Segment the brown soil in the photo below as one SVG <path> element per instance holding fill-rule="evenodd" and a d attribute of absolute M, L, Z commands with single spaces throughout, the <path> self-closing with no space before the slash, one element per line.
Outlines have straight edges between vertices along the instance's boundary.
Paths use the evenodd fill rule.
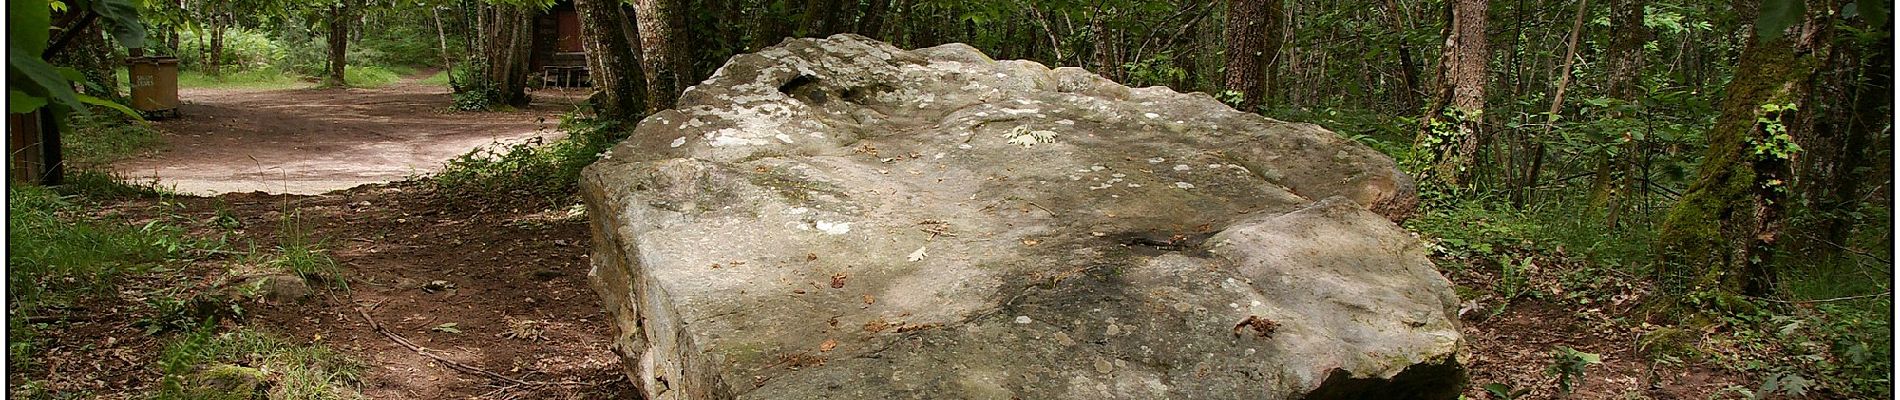
<path fill-rule="evenodd" d="M 471 113 L 450 111 L 447 88 L 420 83 L 413 77 L 383 88 L 255 90 L 229 89 L 181 89 L 180 117 L 155 122 L 169 146 L 154 156 L 120 162 L 111 167 L 120 174 L 141 181 L 156 180 L 160 186 L 195 195 L 259 191 L 274 193 L 317 194 L 366 184 L 394 181 L 439 170 L 444 161 L 494 142 L 514 142 L 556 134 L 560 113 L 571 110 L 582 90 L 544 90 L 535 92 L 536 104 L 516 111 Z"/>

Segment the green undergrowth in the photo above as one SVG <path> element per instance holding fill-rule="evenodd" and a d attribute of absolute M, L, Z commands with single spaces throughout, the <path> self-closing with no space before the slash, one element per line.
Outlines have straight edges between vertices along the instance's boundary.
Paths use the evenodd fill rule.
<path fill-rule="evenodd" d="M 61 184 L 54 186 L 15 184 L 8 186 L 7 319 L 8 368 L 17 371 L 40 371 L 49 345 L 70 348 L 75 343 L 95 343 L 103 338 L 65 337 L 70 320 L 132 325 L 170 344 L 161 363 L 170 385 L 156 398 L 254 398 L 222 396 L 232 391 L 192 392 L 185 385 L 204 371 L 255 371 L 263 380 L 264 399 L 360 398 L 351 387 L 356 369 L 321 347 L 298 346 L 242 328 L 244 308 L 257 294 L 233 294 L 222 288 L 223 276 L 198 276 L 200 263 L 234 260 L 293 273 L 316 285 L 343 286 L 342 270 L 288 205 L 276 247 L 233 246 L 233 238 L 241 238 L 242 220 L 223 207 L 209 219 L 189 213 L 186 201 L 177 194 L 95 169 L 69 167 Z M 65 157 L 74 160 L 113 160 L 148 148 L 152 141 L 113 135 L 140 135 L 143 129 L 133 121 L 103 120 L 73 122 L 87 130 L 70 135 Z M 88 397 L 101 393 L 49 393 L 45 382 L 61 378 L 25 372 L 7 390 L 24 398 Z"/>
<path fill-rule="evenodd" d="M 463 197 L 486 197 L 499 196 L 524 199 L 541 208 L 561 207 L 577 201 L 577 191 L 581 170 L 596 160 L 628 134 L 618 123 L 572 116 L 568 116 L 561 122 L 561 129 L 567 133 L 565 137 L 550 142 L 534 139 L 522 143 L 493 145 L 477 149 L 449 161 L 442 171 L 429 178 L 429 183 L 443 195 Z"/>
<path fill-rule="evenodd" d="M 363 87 L 370 88 L 387 86 L 399 82 L 405 77 L 415 73 L 414 68 L 395 66 L 362 66 L 350 65 L 345 68 L 345 80 L 351 87 Z"/>
<path fill-rule="evenodd" d="M 181 89 L 188 88 L 249 89 L 287 89 L 314 86 L 312 82 L 301 78 L 294 74 L 288 74 L 278 70 L 266 68 L 236 71 L 214 75 L 192 70 L 179 71 L 178 84 Z"/>
<path fill-rule="evenodd" d="M 163 143 L 160 133 L 144 122 L 125 121 L 118 115 L 95 114 L 73 116 L 69 125 L 71 129 L 61 135 L 61 144 L 69 167 L 94 167 L 127 158 L 155 148 Z"/>
<path fill-rule="evenodd" d="M 216 327 L 204 327 L 181 335 L 164 348 L 157 363 L 164 376 L 155 400 L 190 399 L 303 399 L 318 400 L 363 398 L 358 388 L 364 366 L 360 362 L 320 345 L 298 345 L 276 335 L 248 328 L 220 332 Z"/>

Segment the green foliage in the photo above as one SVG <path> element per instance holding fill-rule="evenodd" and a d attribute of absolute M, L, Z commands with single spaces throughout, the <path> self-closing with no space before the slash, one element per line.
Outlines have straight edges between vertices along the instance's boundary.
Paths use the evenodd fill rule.
<path fill-rule="evenodd" d="M 224 33 L 219 63 L 220 73 L 265 70 L 274 70 L 280 74 L 284 66 L 276 63 L 286 57 L 288 51 L 287 46 L 275 40 L 266 32 L 241 27 L 228 29 Z M 207 70 L 208 55 L 210 54 L 208 32 L 201 35 L 198 31 L 186 30 L 180 32 L 179 48 L 174 54 L 185 55 L 179 58 L 181 70 L 203 71 Z"/>
<path fill-rule="evenodd" d="M 1520 398 L 1532 391 L 1528 388 L 1520 389 L 1513 389 L 1511 385 L 1503 383 L 1490 383 L 1483 386 L 1484 390 L 1495 399 L 1502 400 L 1515 400 Z"/>
<path fill-rule="evenodd" d="M 46 0 L 8 0 L 8 112 L 13 113 L 26 113 L 50 104 L 57 104 L 56 115 L 72 111 L 88 113 L 87 103 L 104 105 L 105 101 L 73 92 L 73 81 L 84 81 L 77 70 L 55 67 L 42 58 L 50 43 L 52 1 Z M 74 3 L 75 9 L 95 13 L 119 42 L 127 47 L 139 47 L 143 45 L 144 28 L 138 17 L 135 5 L 129 0 L 92 0 Z"/>
<path fill-rule="evenodd" d="M 158 361 L 158 368 L 164 375 L 155 400 L 216 398 L 239 393 L 239 399 L 304 399 L 319 400 L 364 398 L 357 388 L 364 365 L 347 356 L 319 345 L 301 346 L 273 335 L 246 328 L 222 333 L 214 327 L 203 327 L 178 337 L 164 348 Z"/>
<path fill-rule="evenodd" d="M 1767 104 L 1760 107 L 1760 114 L 1755 121 L 1763 131 L 1763 138 L 1750 138 L 1752 154 L 1765 159 L 1772 159 L 1785 160 L 1792 159 L 1801 149 L 1793 137 L 1789 135 L 1787 128 L 1781 119 L 1785 112 L 1797 110 L 1794 104 Z"/>
<path fill-rule="evenodd" d="M 453 100 L 453 108 L 462 111 L 486 111 L 496 108 L 495 100 L 501 98 L 502 94 L 499 87 L 482 75 L 482 71 L 486 69 L 487 61 L 480 58 L 473 58 L 455 67 L 449 74 Z"/>
<path fill-rule="evenodd" d="M 1601 363 L 1601 356 L 1593 353 L 1582 352 L 1567 346 L 1563 346 L 1554 350 L 1552 354 L 1552 362 L 1547 368 L 1545 372 L 1556 377 L 1560 393 L 1567 395 L 1574 390 L 1574 384 L 1582 379 L 1589 366 Z"/>
<path fill-rule="evenodd" d="M 537 138 L 521 143 L 499 145 L 475 150 L 451 160 L 442 171 L 431 178 L 430 182 L 440 193 L 451 196 L 471 197 L 484 196 L 491 198 L 499 196 L 527 199 L 547 207 L 559 206 L 573 202 L 582 168 L 592 163 L 627 135 L 627 131 L 617 123 L 606 120 L 588 119 L 570 115 L 562 120 L 561 129 L 567 133 L 567 137 L 545 144 Z"/>

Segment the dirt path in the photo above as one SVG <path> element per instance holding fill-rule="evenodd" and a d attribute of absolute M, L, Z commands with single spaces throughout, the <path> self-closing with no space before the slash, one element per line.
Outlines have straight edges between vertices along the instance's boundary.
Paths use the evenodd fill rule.
<path fill-rule="evenodd" d="M 271 193 L 316 194 L 369 183 L 388 182 L 439 170 L 443 162 L 483 145 L 558 134 L 559 115 L 571 109 L 576 91 L 545 91 L 536 93 L 537 104 L 515 112 L 448 112 L 451 101 L 447 88 L 418 82 L 420 75 L 383 88 L 253 90 L 231 89 L 181 89 L 181 117 L 154 123 L 164 134 L 168 147 L 154 155 L 120 162 L 111 167 L 120 174 L 141 181 L 157 180 L 159 185 L 182 193 L 204 195 L 232 192 L 264 191 Z"/>

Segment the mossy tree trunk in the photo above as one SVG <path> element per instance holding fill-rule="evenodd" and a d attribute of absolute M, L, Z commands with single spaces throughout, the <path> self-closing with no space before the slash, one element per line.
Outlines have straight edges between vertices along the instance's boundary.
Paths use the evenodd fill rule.
<path fill-rule="evenodd" d="M 1656 272 L 1665 292 L 1675 296 L 1709 294 L 1725 297 L 1736 295 L 1759 296 L 1773 293 L 1777 273 L 1770 253 L 1782 232 L 1790 196 L 1791 156 L 1797 153 L 1793 139 L 1811 131 L 1814 116 L 1810 83 L 1819 62 L 1826 59 L 1833 6 L 1829 1 L 1806 1 L 1806 12 L 1784 31 L 1757 32 L 1741 53 L 1737 71 L 1727 89 L 1718 120 L 1708 136 L 1710 144 L 1694 182 L 1666 217 L 1660 233 L 1660 262 Z M 1774 26 L 1772 13 L 1764 12 L 1757 25 Z M 1763 10 L 1773 9 L 1767 3 L 1796 0 L 1765 0 Z"/>

